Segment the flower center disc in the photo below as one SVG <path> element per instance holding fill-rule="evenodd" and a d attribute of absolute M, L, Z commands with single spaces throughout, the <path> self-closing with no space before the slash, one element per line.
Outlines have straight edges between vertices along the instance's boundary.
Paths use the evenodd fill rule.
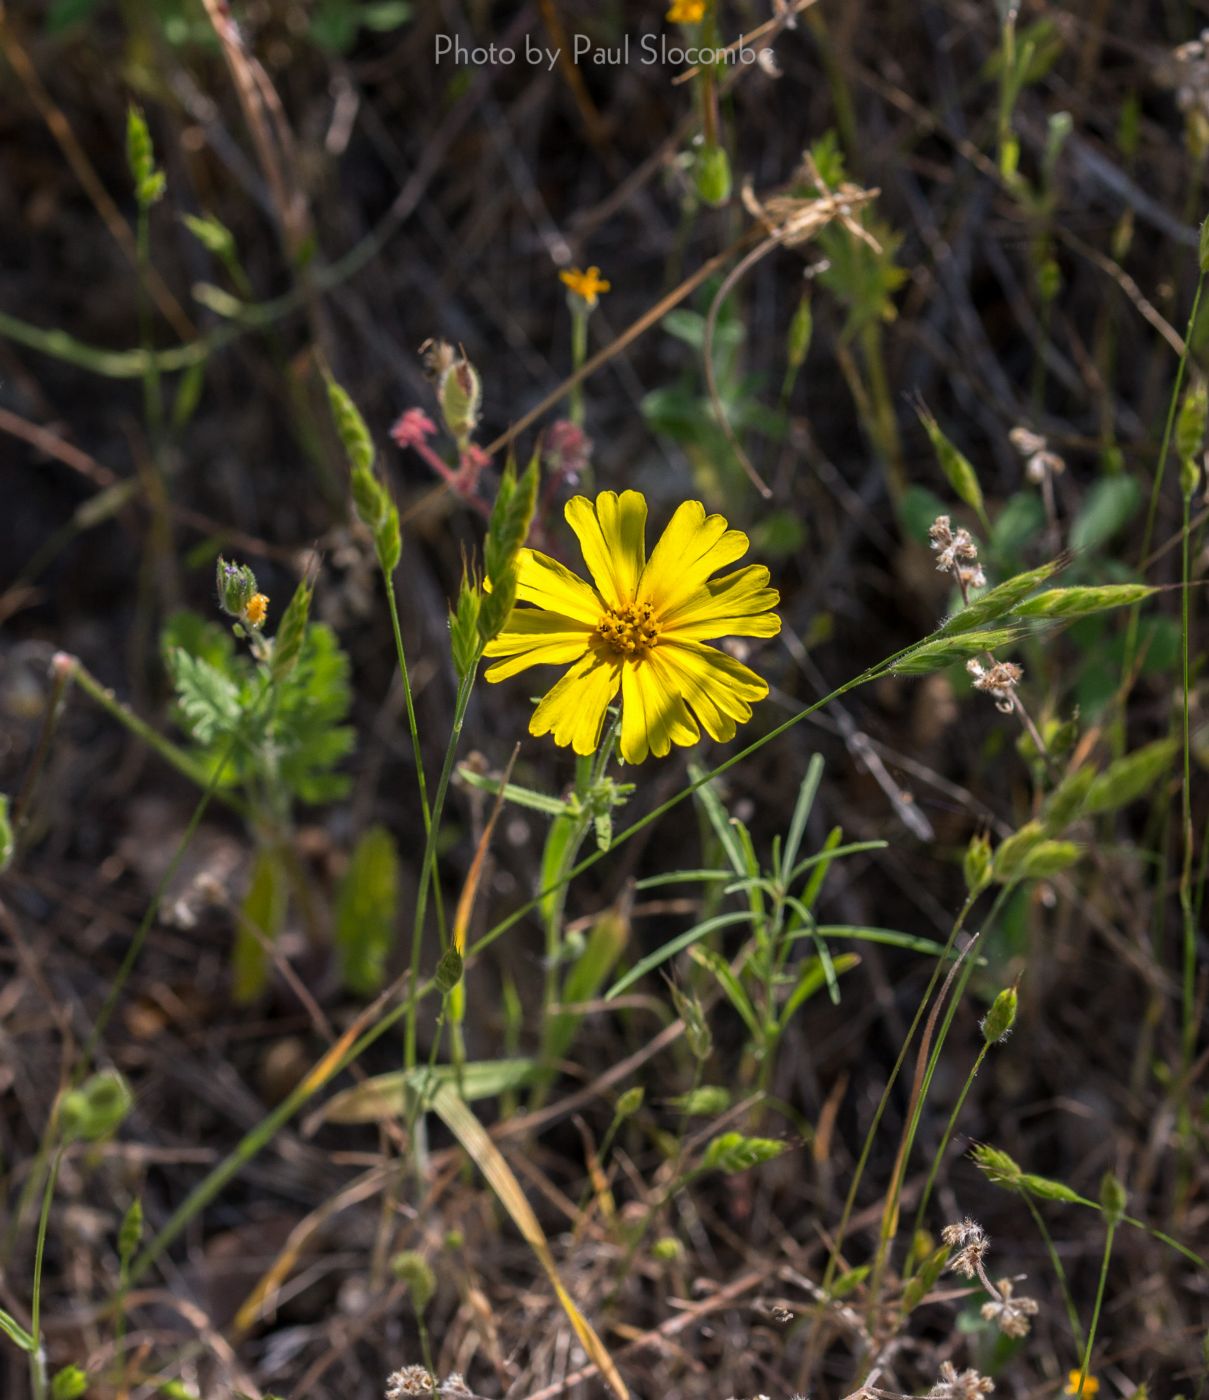
<path fill-rule="evenodd" d="M 630 604 L 621 609 L 608 609 L 602 617 L 596 629 L 601 638 L 616 652 L 623 655 L 644 655 L 657 643 L 660 627 L 653 619 L 654 609 L 650 603 Z"/>

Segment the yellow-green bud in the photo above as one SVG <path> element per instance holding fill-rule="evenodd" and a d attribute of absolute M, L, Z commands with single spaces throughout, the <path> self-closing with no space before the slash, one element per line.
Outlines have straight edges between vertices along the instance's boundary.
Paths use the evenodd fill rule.
<path fill-rule="evenodd" d="M 684 1247 L 681 1241 L 673 1236 L 664 1236 L 654 1242 L 652 1246 L 652 1257 L 661 1262 L 676 1262 L 682 1259 L 684 1255 Z"/>
<path fill-rule="evenodd" d="M 698 153 L 695 164 L 694 181 L 697 194 L 705 203 L 716 207 L 725 204 L 730 198 L 732 186 L 730 162 L 725 148 L 718 145 L 704 145 Z"/>
<path fill-rule="evenodd" d="M 618 1098 L 614 1113 L 615 1118 L 619 1120 L 631 1117 L 639 1111 L 644 1101 L 644 1090 L 642 1086 L 634 1086 L 627 1090 Z"/>
<path fill-rule="evenodd" d="M 971 895 L 979 893 L 989 885 L 991 878 L 991 846 L 988 836 L 983 832 L 972 837 L 967 847 L 963 862 L 963 873 L 967 889 Z"/>
<path fill-rule="evenodd" d="M 76 1400 L 85 1395 L 88 1387 L 88 1377 L 82 1369 L 75 1365 L 69 1365 L 54 1376 L 51 1385 L 51 1400 Z"/>
<path fill-rule="evenodd" d="M 1209 410 L 1209 398 L 1204 381 L 1198 380 L 1186 392 L 1180 407 L 1175 434 L 1176 450 L 1181 463 L 1196 459 L 1200 454 L 1204 440 L 1207 414 Z"/>
<path fill-rule="evenodd" d="M 135 1198 L 126 1213 L 119 1231 L 118 1240 L 118 1248 L 119 1258 L 124 1265 L 129 1264 L 138 1249 L 143 1229 L 143 1213 L 140 1199 Z"/>
<path fill-rule="evenodd" d="M 423 1314 L 436 1291 L 436 1276 L 425 1256 L 416 1251 L 405 1251 L 397 1254 L 391 1259 L 391 1269 L 396 1279 L 406 1284 L 416 1314 Z"/>
<path fill-rule="evenodd" d="M 222 611 L 232 616 L 242 618 L 249 604 L 258 591 L 256 577 L 250 567 L 227 562 L 220 554 L 216 567 L 216 580 L 219 605 Z"/>
<path fill-rule="evenodd" d="M 477 369 L 463 356 L 458 356 L 442 374 L 438 384 L 437 393 L 445 425 L 460 447 L 464 448 L 477 427 L 481 402 L 481 382 Z"/>
<path fill-rule="evenodd" d="M 1103 1175 L 1100 1188 L 1100 1202 L 1106 1218 L 1111 1226 L 1118 1224 L 1125 1213 L 1127 1202 L 1127 1194 L 1123 1185 L 1111 1170 Z"/>
<path fill-rule="evenodd" d="M 1017 1015 L 1018 998 L 1015 986 L 1000 991 L 987 1014 L 983 1019 L 981 1028 L 986 1044 L 990 1045 L 1002 1040 L 1012 1028 Z"/>

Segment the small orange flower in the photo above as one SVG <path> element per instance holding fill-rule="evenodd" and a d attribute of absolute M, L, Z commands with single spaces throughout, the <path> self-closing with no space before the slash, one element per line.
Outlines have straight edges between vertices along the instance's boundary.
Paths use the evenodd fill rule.
<path fill-rule="evenodd" d="M 611 291 L 611 283 L 601 277 L 599 267 L 591 266 L 585 272 L 574 268 L 560 273 L 560 280 L 569 288 L 571 292 L 583 300 L 589 308 L 596 307 L 599 295 Z"/>
<path fill-rule="evenodd" d="M 1068 1379 L 1064 1394 L 1073 1396 L 1081 1394 L 1086 1400 L 1097 1395 L 1100 1389 L 1100 1382 L 1092 1375 L 1087 1375 L 1083 1383 L 1082 1391 L 1080 1391 L 1080 1380 L 1082 1373 L 1080 1369 L 1074 1369 L 1069 1372 Z"/>
<path fill-rule="evenodd" d="M 244 610 L 243 620 L 251 626 L 259 628 L 263 625 L 266 619 L 269 601 L 268 597 L 262 593 L 255 593 L 248 601 Z"/>
<path fill-rule="evenodd" d="M 687 24 L 693 24 L 698 23 L 703 19 L 706 8 L 705 0 L 674 0 L 666 15 L 667 20 L 672 23 Z"/>

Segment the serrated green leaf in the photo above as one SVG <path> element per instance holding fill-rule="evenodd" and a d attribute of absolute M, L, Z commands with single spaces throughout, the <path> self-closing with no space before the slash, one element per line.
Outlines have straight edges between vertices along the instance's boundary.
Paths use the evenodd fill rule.
<path fill-rule="evenodd" d="M 201 744 L 210 744 L 219 736 L 232 734 L 239 726 L 241 715 L 240 693 L 236 685 L 210 662 L 177 647 L 168 654 L 168 664 L 176 690 L 179 705 L 190 733 Z"/>

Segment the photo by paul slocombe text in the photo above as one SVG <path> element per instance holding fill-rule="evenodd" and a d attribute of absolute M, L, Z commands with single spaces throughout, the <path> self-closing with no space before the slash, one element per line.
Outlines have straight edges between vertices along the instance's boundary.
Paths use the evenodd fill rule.
<path fill-rule="evenodd" d="M 714 48 L 678 45 L 663 34 L 625 35 L 619 44 L 605 46 L 594 44 L 587 35 L 575 34 L 566 56 L 577 65 L 604 67 L 632 64 L 657 65 L 677 68 L 725 63 L 732 65 L 757 65 L 769 51 L 742 44 L 729 48 Z M 434 43 L 435 63 L 464 67 L 510 66 L 519 64 L 551 71 L 564 57 L 563 47 L 538 44 L 528 35 L 521 45 L 469 44 L 457 35 L 437 34 Z"/>

